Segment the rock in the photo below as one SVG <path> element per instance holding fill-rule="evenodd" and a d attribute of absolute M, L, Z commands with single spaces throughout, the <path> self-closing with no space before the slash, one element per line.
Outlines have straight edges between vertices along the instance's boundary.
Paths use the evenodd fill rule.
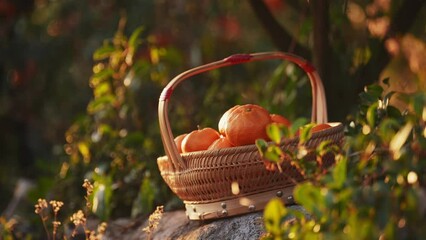
<path fill-rule="evenodd" d="M 127 239 L 131 240 L 142 239 L 165 240 L 214 240 L 218 239 L 225 240 L 242 240 L 259 239 L 265 232 L 263 221 L 263 212 L 259 212 L 216 220 L 204 221 L 190 221 L 186 216 L 184 211 L 164 212 L 156 230 L 150 236 L 142 230 L 148 225 L 148 220 L 144 221 L 136 219 L 122 219 L 109 223 L 105 238 L 113 240 L 118 239 Z M 287 206 L 307 214 L 300 205 Z"/>
<path fill-rule="evenodd" d="M 178 229 L 169 236 L 164 236 L 173 239 L 186 240 L 193 239 L 201 239 L 205 240 L 212 239 L 230 239 L 235 240 L 258 239 L 265 232 L 263 226 L 262 211 L 257 213 L 254 213 L 240 216 L 202 223 L 192 222 Z M 162 239 L 161 237 L 157 239 Z"/>

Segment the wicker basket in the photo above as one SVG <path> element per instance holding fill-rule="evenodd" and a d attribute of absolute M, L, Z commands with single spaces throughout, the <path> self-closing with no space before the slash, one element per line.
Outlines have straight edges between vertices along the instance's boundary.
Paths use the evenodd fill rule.
<path fill-rule="evenodd" d="M 164 89 L 159 99 L 159 120 L 162 139 L 167 156 L 159 157 L 157 161 L 162 177 L 174 193 L 185 202 L 187 216 L 193 220 L 199 220 L 221 218 L 261 210 L 272 197 L 281 197 L 286 204 L 293 204 L 292 190 L 297 183 L 304 181 L 304 177 L 286 161 L 282 164 L 283 172 L 267 171 L 255 145 L 250 145 L 214 150 L 210 150 L 179 154 L 175 144 L 168 117 L 168 102 L 175 87 L 184 80 L 200 73 L 227 66 L 243 63 L 263 60 L 276 59 L 286 60 L 296 64 L 305 71 L 309 78 L 312 90 L 312 112 L 311 121 L 318 123 L 327 123 L 326 101 L 322 83 L 313 66 L 303 59 L 291 54 L 279 52 L 267 52 L 251 54 L 237 54 L 219 61 L 197 67 L 182 73 L 174 78 Z M 340 145 L 343 137 L 343 127 L 341 123 L 328 123 L 333 127 L 312 134 L 312 138 L 307 143 L 307 148 L 315 148 L 322 140 L 329 140 Z M 283 142 L 281 147 L 290 151 L 297 148 L 298 137 Z M 334 161 L 333 156 L 328 156 L 323 159 L 324 166 L 330 166 Z"/>

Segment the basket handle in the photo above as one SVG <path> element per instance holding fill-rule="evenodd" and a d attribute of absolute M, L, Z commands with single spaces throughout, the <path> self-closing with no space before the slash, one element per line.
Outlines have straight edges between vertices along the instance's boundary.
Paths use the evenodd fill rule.
<path fill-rule="evenodd" d="M 171 80 L 163 90 L 160 96 L 158 109 L 160 130 L 163 143 L 166 154 L 169 158 L 176 169 L 186 169 L 186 164 L 179 153 L 175 144 L 168 117 L 168 102 L 176 86 L 186 79 L 198 74 L 219 68 L 249 62 L 273 59 L 280 59 L 289 61 L 298 65 L 307 75 L 310 81 L 312 93 L 312 110 L 311 121 L 318 123 L 327 123 L 327 115 L 326 100 L 322 82 L 314 67 L 304 59 L 292 54 L 280 52 L 260 52 L 262 53 L 244 54 L 239 54 L 233 55 L 221 60 L 196 67 L 180 74 Z"/>

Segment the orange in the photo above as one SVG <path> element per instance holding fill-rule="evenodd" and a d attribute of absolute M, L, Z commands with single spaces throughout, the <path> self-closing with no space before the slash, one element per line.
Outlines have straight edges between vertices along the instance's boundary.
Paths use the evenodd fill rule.
<path fill-rule="evenodd" d="M 271 119 L 268 111 L 262 107 L 257 105 L 251 104 L 245 104 L 247 105 L 236 106 L 227 111 L 222 117 L 219 122 L 219 132 L 226 137 L 227 137 L 230 143 L 235 146 L 240 146 L 245 145 L 254 144 L 256 139 L 262 138 L 263 139 L 267 139 L 266 126 L 271 123 Z"/>
<path fill-rule="evenodd" d="M 234 147 L 234 145 L 232 145 L 226 137 L 221 136 L 220 138 L 216 140 L 209 146 L 208 150 L 210 150 L 226 148 Z"/>
<path fill-rule="evenodd" d="M 220 138 L 220 135 L 215 129 L 211 128 L 202 128 L 204 129 L 195 130 L 191 132 L 183 138 L 182 143 L 182 152 L 184 153 L 198 151 L 207 150 L 210 145 L 216 140 Z"/>
<path fill-rule="evenodd" d="M 323 123 L 322 124 L 318 124 L 313 127 L 311 131 L 312 133 L 320 131 L 327 129 L 331 127 L 330 125 Z"/>
<path fill-rule="evenodd" d="M 311 133 L 313 133 L 327 129 L 331 127 L 330 125 L 323 123 L 322 124 L 318 124 L 313 127 L 312 126 Z M 300 132 L 300 129 L 298 129 L 295 134 L 297 136 L 299 136 Z"/>
<path fill-rule="evenodd" d="M 221 135 L 222 133 L 223 137 L 225 134 L 225 130 L 229 119 L 229 115 L 237 108 L 241 106 L 240 105 L 236 105 L 225 112 L 220 119 L 218 125 L 218 129 Z"/>
<path fill-rule="evenodd" d="M 175 138 L 174 137 L 174 141 L 178 150 L 179 153 L 182 153 L 182 142 L 184 138 L 187 134 L 187 133 L 183 134 L 180 135 Z"/>
<path fill-rule="evenodd" d="M 272 122 L 282 124 L 288 127 L 292 126 L 291 125 L 291 123 L 288 119 L 281 115 L 277 114 L 270 114 L 271 120 Z"/>

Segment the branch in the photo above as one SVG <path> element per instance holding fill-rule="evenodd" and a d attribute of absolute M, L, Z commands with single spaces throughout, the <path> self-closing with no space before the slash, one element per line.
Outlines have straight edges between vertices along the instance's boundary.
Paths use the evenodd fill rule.
<path fill-rule="evenodd" d="M 358 93 L 363 91 L 364 86 L 371 84 L 377 80 L 379 76 L 382 71 L 389 63 L 391 58 L 388 52 L 385 47 L 385 41 L 390 38 L 407 33 L 412 25 L 415 21 L 421 10 L 426 1 L 422 0 L 408 0 L 403 2 L 397 13 L 393 17 L 391 20 L 390 26 L 385 38 L 377 44 L 377 50 L 376 54 L 372 57 L 365 67 L 360 69 L 356 74 L 357 82 L 358 83 L 357 88 Z"/>
<path fill-rule="evenodd" d="M 328 0 L 316 0 L 310 2 L 311 11 L 313 15 L 313 63 L 318 71 L 319 75 L 323 78 L 326 89 L 331 89 L 326 85 L 329 85 L 330 79 L 329 73 L 331 60 L 330 58 L 331 54 L 330 52 L 329 31 L 329 4 Z"/>
<path fill-rule="evenodd" d="M 258 19 L 264 28 L 271 38 L 272 41 L 279 50 L 284 51 L 290 51 L 289 49 L 293 42 L 293 38 L 280 24 L 273 16 L 271 12 L 270 12 L 268 8 L 262 0 L 250 0 L 249 2 L 252 8 Z M 311 56 L 310 50 L 296 42 L 292 52 L 307 59 Z"/>

